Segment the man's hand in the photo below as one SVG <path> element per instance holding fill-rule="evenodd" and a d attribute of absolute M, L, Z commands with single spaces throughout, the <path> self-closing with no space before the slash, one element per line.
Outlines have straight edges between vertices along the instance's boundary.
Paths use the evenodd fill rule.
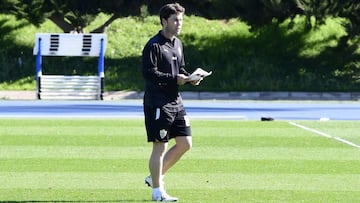
<path fill-rule="evenodd" d="M 203 79 L 203 77 L 201 77 L 197 80 L 194 80 L 190 81 L 191 84 L 196 86 L 200 84 L 200 83 Z"/>
<path fill-rule="evenodd" d="M 189 79 L 188 76 L 187 76 L 183 74 L 178 74 L 177 77 L 177 84 L 180 85 L 184 85 L 187 81 L 188 83 Z"/>

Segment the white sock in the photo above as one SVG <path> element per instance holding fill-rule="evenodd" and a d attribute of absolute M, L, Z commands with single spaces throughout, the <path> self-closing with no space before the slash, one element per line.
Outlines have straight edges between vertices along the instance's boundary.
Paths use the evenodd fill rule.
<path fill-rule="evenodd" d="M 160 178 L 160 187 L 161 191 L 165 191 L 164 186 L 165 188 L 164 183 L 164 175 L 161 175 Z"/>
<path fill-rule="evenodd" d="M 154 195 L 158 195 L 162 194 L 162 189 L 159 187 L 155 188 L 153 188 L 153 193 Z"/>

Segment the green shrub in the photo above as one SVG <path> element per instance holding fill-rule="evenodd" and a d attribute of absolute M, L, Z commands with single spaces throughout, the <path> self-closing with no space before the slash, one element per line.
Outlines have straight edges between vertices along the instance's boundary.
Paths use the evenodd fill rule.
<path fill-rule="evenodd" d="M 354 91 L 359 89 L 360 66 L 359 57 L 360 52 L 358 47 L 359 39 L 346 40 L 347 35 L 344 28 L 346 21 L 338 18 L 327 20 L 325 24 L 316 29 L 308 31 L 304 29 L 304 19 L 300 17 L 296 18 L 294 24 L 288 20 L 281 24 L 275 22 L 258 29 L 253 29 L 238 19 L 220 20 L 209 20 L 194 16 L 185 16 L 183 31 L 180 37 L 184 45 L 187 69 L 191 71 L 198 67 L 213 71 L 213 75 L 205 80 L 198 87 L 184 86 L 182 90 L 203 91 Z M 143 81 L 141 73 L 141 52 L 147 40 L 161 29 L 158 16 L 130 17 L 118 19 L 107 29 L 108 39 L 105 63 L 105 91 L 122 90 L 143 90 Z M 0 89 L 35 89 L 35 58 L 32 53 L 36 32 L 61 32 L 55 25 L 48 20 L 39 28 L 34 27 L 7 15 L 0 15 L 0 41 L 3 47 L 0 51 Z M 43 74 L 68 74 L 89 75 L 97 73 L 97 58 L 69 57 L 43 57 Z M 89 30 L 98 26 L 109 17 L 100 13 L 96 20 L 89 26 Z"/>

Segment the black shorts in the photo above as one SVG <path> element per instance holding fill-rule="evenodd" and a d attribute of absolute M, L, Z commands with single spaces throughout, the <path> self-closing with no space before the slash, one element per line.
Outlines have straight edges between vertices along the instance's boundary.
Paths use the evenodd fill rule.
<path fill-rule="evenodd" d="M 191 132 L 190 123 L 184 108 L 179 109 L 175 108 L 170 105 L 166 105 L 159 108 L 152 107 L 150 106 L 144 105 L 145 124 L 147 133 L 147 138 L 148 142 L 167 142 L 171 139 L 177 136 L 191 136 Z"/>

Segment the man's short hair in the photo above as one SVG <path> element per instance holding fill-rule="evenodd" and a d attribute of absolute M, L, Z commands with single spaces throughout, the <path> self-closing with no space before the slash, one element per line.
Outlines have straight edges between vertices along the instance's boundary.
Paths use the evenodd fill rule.
<path fill-rule="evenodd" d="M 185 8 L 183 7 L 178 3 L 174 3 L 170 4 L 167 4 L 161 7 L 160 10 L 160 21 L 162 25 L 162 19 L 166 19 L 167 20 L 171 15 L 179 13 L 185 13 Z"/>

